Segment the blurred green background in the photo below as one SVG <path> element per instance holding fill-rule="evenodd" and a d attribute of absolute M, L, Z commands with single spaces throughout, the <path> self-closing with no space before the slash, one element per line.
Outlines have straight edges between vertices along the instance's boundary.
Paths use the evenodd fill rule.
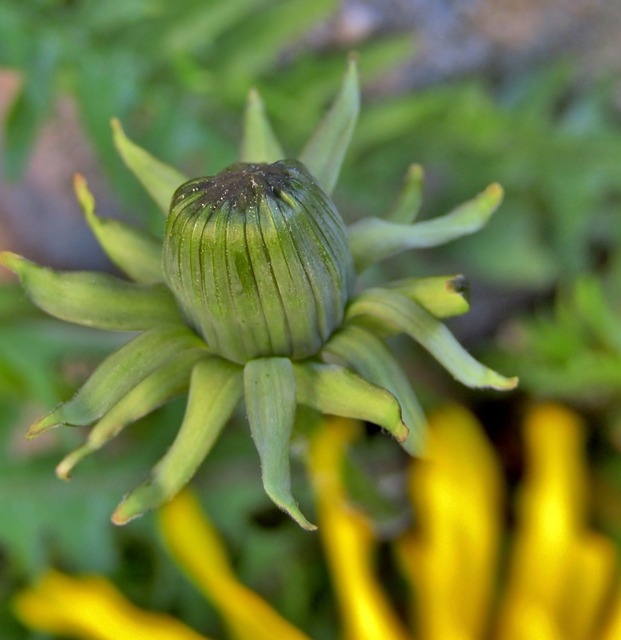
<path fill-rule="evenodd" d="M 520 390 L 508 396 L 469 392 L 447 378 L 430 359 L 404 343 L 401 357 L 427 409 L 456 400 L 476 411 L 489 433 L 511 484 L 522 474 L 522 447 L 516 427 L 526 406 L 540 399 L 556 399 L 583 414 L 589 422 L 590 516 L 594 524 L 621 544 L 621 85 L 613 35 L 621 24 L 621 11 L 610 5 L 573 0 L 561 11 L 555 2 L 465 0 L 461 2 L 293 0 L 31 0 L 4 0 L 0 5 L 0 167 L 0 246 L 54 267 L 112 269 L 91 239 L 72 194 L 71 177 L 77 170 L 89 178 L 102 215 L 122 217 L 155 230 L 162 222 L 113 151 L 109 121 L 115 115 L 139 144 L 191 175 L 214 173 L 236 158 L 244 99 L 250 86 L 260 89 L 275 129 L 293 156 L 337 90 L 348 50 L 359 52 L 363 93 L 362 113 L 334 200 L 348 221 L 381 212 L 396 195 L 410 162 L 421 163 L 426 171 L 424 218 L 439 215 L 496 180 L 505 187 L 506 200 L 486 230 L 446 248 L 399 257 L 381 268 L 387 273 L 432 274 L 464 273 L 471 284 L 472 313 L 449 324 L 472 353 L 505 373 L 520 375 Z M 107 520 L 121 494 L 142 477 L 175 434 L 184 404 L 172 405 L 136 425 L 121 441 L 86 462 L 69 485 L 54 478 L 55 463 L 84 436 L 68 429 L 27 444 L 22 437 L 31 421 L 71 394 L 121 338 L 55 322 L 34 309 L 5 271 L 0 289 L 0 638 L 34 638 L 13 619 L 6 604 L 12 594 L 48 566 L 101 573 L 113 578 L 134 601 L 149 608 L 171 610 L 206 633 L 219 635 L 218 617 L 179 576 L 161 550 L 149 515 L 121 530 Z M 262 491 L 256 454 L 242 417 L 230 426 L 193 484 L 233 550 L 238 575 L 314 638 L 331 638 L 335 612 L 324 592 L 327 579 L 318 541 L 273 508 Z M 393 444 L 371 436 L 360 453 L 361 465 L 381 480 L 404 468 L 402 453 Z M 388 540 L 404 525 L 402 491 L 396 488 L 377 505 L 367 505 Z M 299 466 L 299 492 L 310 506 L 313 497 Z"/>

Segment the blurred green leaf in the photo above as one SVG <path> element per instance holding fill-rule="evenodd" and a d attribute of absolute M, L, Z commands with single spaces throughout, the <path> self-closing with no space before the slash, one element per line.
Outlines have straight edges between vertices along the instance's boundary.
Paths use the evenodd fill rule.
<path fill-rule="evenodd" d="M 34 51 L 26 69 L 26 74 L 4 121 L 5 137 L 4 141 L 6 160 L 5 174 L 10 179 L 16 179 L 24 170 L 39 129 L 45 118 L 51 110 L 56 70 L 60 53 L 60 43 L 50 35 L 40 43 L 38 49 Z"/>

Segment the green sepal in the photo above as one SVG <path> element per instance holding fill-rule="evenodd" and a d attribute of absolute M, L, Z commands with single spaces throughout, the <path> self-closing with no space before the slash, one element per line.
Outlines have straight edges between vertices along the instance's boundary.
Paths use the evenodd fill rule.
<path fill-rule="evenodd" d="M 261 461 L 263 485 L 267 494 L 277 506 L 286 512 L 304 529 L 315 530 L 317 527 L 308 521 L 301 512 L 291 492 L 290 461 L 289 453 L 291 435 L 295 419 L 296 405 L 295 379 L 291 362 L 288 358 L 256 358 L 244 366 L 244 397 L 251 433 Z"/>
<path fill-rule="evenodd" d="M 427 423 L 425 416 L 406 375 L 397 361 L 382 340 L 369 331 L 359 326 L 350 325 L 332 336 L 321 352 L 322 360 L 329 363 L 334 362 L 334 358 L 355 370 L 364 379 L 389 391 L 399 402 L 404 421 L 409 429 L 408 437 L 401 444 L 410 455 L 419 455 L 424 449 L 424 442 Z"/>
<path fill-rule="evenodd" d="M 518 382 L 517 378 L 507 378 L 486 367 L 473 358 L 457 341 L 448 329 L 427 311 L 413 301 L 396 292 L 383 289 L 369 289 L 352 301 L 346 312 L 346 322 L 369 316 L 390 332 L 406 333 L 420 344 L 458 380 L 468 387 L 480 388 L 489 387 L 501 390 L 507 390 L 515 388 Z"/>
<path fill-rule="evenodd" d="M 112 517 L 113 524 L 122 525 L 150 510 L 158 507 L 171 499 L 187 484 L 209 452 L 242 396 L 243 384 L 242 367 L 214 356 L 202 360 L 195 365 L 191 376 L 189 397 L 185 415 L 179 431 L 172 445 L 162 459 L 155 465 L 148 478 L 129 493 L 118 506 Z"/>
<path fill-rule="evenodd" d="M 327 194 L 331 195 L 337 182 L 342 164 L 352 136 L 358 116 L 360 105 L 360 94 L 356 55 L 351 55 L 349 60 L 340 91 L 331 107 L 325 115 L 311 136 L 299 157 Z"/>
<path fill-rule="evenodd" d="M 161 265 L 161 241 L 154 237 L 132 226 L 115 219 L 97 217 L 95 213 L 95 201 L 83 176 L 77 173 L 74 177 L 74 188 L 79 203 L 84 213 L 87 223 L 96 237 L 100 245 L 111 261 L 134 281 L 146 284 L 159 283 L 164 281 Z"/>
<path fill-rule="evenodd" d="M 166 366 L 170 359 L 185 350 L 207 348 L 204 342 L 186 327 L 152 329 L 138 336 L 107 357 L 95 370 L 70 401 L 62 404 L 32 426 L 28 434 L 28 438 L 34 438 L 51 428 L 63 424 L 69 426 L 82 426 L 90 424 L 102 417 L 143 380 L 161 367 Z"/>
<path fill-rule="evenodd" d="M 14 253 L 4 251 L 0 256 L 0 263 L 18 275 L 26 293 L 35 305 L 54 317 L 77 324 L 102 329 L 118 331 L 141 331 L 156 327 L 183 324 L 175 299 L 164 285 L 141 285 L 128 282 L 105 273 L 87 272 L 61 272 L 40 266 Z"/>
<path fill-rule="evenodd" d="M 468 284 L 464 276 L 458 274 L 450 276 L 437 276 L 422 278 L 407 278 L 384 284 L 383 288 L 392 290 L 410 298 L 438 318 L 446 318 L 464 314 L 468 312 L 470 307 L 467 297 L 468 293 Z"/>
<path fill-rule="evenodd" d="M 173 194 L 178 187 L 189 179 L 186 176 L 175 169 L 159 160 L 130 140 L 125 134 L 119 121 L 115 117 L 111 121 L 115 146 L 126 165 L 139 181 L 165 215 L 168 215 Z"/>
<path fill-rule="evenodd" d="M 194 366 L 199 360 L 209 356 L 204 348 L 184 351 L 173 357 L 162 367 L 147 377 L 135 387 L 99 420 L 91 430 L 85 443 L 67 455 L 58 465 L 56 469 L 57 476 L 64 479 L 69 479 L 71 471 L 81 460 L 100 449 L 119 434 L 124 428 L 143 417 L 177 396 L 187 391 L 192 370 Z"/>
<path fill-rule="evenodd" d="M 383 218 L 387 221 L 400 224 L 411 224 L 417 217 L 421 207 L 423 191 L 424 171 L 423 167 L 418 164 L 411 164 L 405 177 L 403 188 L 398 199 L 394 205 Z"/>
<path fill-rule="evenodd" d="M 253 88 L 248 95 L 244 117 L 244 125 L 243 138 L 240 153 L 240 161 L 251 163 L 272 163 L 284 159 L 285 155 L 278 140 L 275 135 L 267 117 L 264 104 L 257 90 Z"/>
<path fill-rule="evenodd" d="M 400 442 L 404 442 L 408 436 L 408 428 L 403 419 L 400 404 L 393 394 L 386 389 L 371 383 L 348 369 L 338 365 L 320 364 L 312 362 L 293 363 L 296 383 L 297 402 L 318 410 L 322 413 L 368 421 L 386 429 Z"/>
<path fill-rule="evenodd" d="M 500 185 L 494 183 L 475 198 L 461 205 L 451 212 L 443 216 L 411 225 L 394 223 L 376 218 L 366 218 L 355 223 L 349 227 L 349 241 L 356 268 L 359 273 L 373 264 L 409 249 L 434 247 L 480 230 L 488 221 L 502 201 L 503 191 Z"/>

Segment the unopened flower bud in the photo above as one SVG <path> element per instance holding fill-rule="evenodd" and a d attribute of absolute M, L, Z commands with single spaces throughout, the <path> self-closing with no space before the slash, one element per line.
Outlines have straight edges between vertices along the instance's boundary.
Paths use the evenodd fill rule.
<path fill-rule="evenodd" d="M 315 354 L 340 324 L 352 288 L 353 266 L 345 225 L 331 200 L 321 189 L 301 162 L 285 160 L 270 164 L 234 164 L 215 176 L 194 179 L 182 185 L 174 194 L 164 240 L 163 267 L 167 283 L 179 301 L 190 323 L 203 337 L 213 352 L 239 364 L 263 356 L 287 356 L 293 359 L 303 359 Z"/>

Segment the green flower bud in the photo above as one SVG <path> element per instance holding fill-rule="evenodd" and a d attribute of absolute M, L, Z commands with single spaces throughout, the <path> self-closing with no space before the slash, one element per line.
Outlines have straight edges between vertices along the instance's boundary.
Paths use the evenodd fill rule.
<path fill-rule="evenodd" d="M 173 197 L 164 240 L 163 269 L 168 284 L 195 330 L 201 334 L 213 352 L 235 362 L 245 363 L 254 358 L 268 356 L 286 356 L 298 360 L 314 355 L 341 323 L 353 283 L 353 263 L 344 222 L 333 204 L 301 162 L 285 160 L 270 164 L 236 163 L 215 176 L 190 180 L 177 189 Z"/>
<path fill-rule="evenodd" d="M 481 229 L 501 202 L 503 190 L 495 184 L 444 216 L 415 223 L 421 197 L 422 175 L 420 167 L 412 166 L 397 205 L 383 218 L 363 218 L 347 229 L 330 199 L 358 115 L 359 97 L 355 59 L 351 57 L 339 95 L 296 160 L 272 161 L 283 156 L 257 93 L 252 91 L 246 112 L 241 161 L 215 176 L 193 179 L 178 187 L 186 178 L 127 138 L 118 122 L 113 122 L 115 142 L 124 160 L 164 212 L 172 200 L 163 243 L 122 222 L 99 218 L 84 178 L 75 178 L 76 192 L 88 222 L 109 257 L 134 283 L 104 274 L 55 272 L 8 252 L 0 252 L 0 264 L 16 272 L 32 301 L 51 315 L 79 324 L 111 330 L 144 332 L 106 358 L 73 397 L 34 423 L 28 434 L 33 438 L 58 425 L 94 425 L 87 442 L 63 459 L 56 472 L 66 479 L 77 462 L 102 447 L 125 427 L 186 390 L 189 395 L 184 418 L 174 442 L 146 479 L 127 495 L 113 514 L 115 524 L 125 523 L 172 498 L 195 473 L 242 398 L 260 460 L 263 485 L 270 499 L 308 530 L 315 528 L 303 515 L 292 494 L 288 451 L 300 404 L 323 414 L 369 421 L 387 430 L 413 456 L 424 449 L 425 417 L 407 377 L 382 339 L 398 332 L 412 337 L 458 380 L 471 387 L 514 388 L 518 379 L 504 377 L 473 359 L 439 320 L 469 310 L 456 276 L 433 278 L 408 277 L 362 290 L 351 297 L 354 272 L 410 249 L 436 246 Z"/>

